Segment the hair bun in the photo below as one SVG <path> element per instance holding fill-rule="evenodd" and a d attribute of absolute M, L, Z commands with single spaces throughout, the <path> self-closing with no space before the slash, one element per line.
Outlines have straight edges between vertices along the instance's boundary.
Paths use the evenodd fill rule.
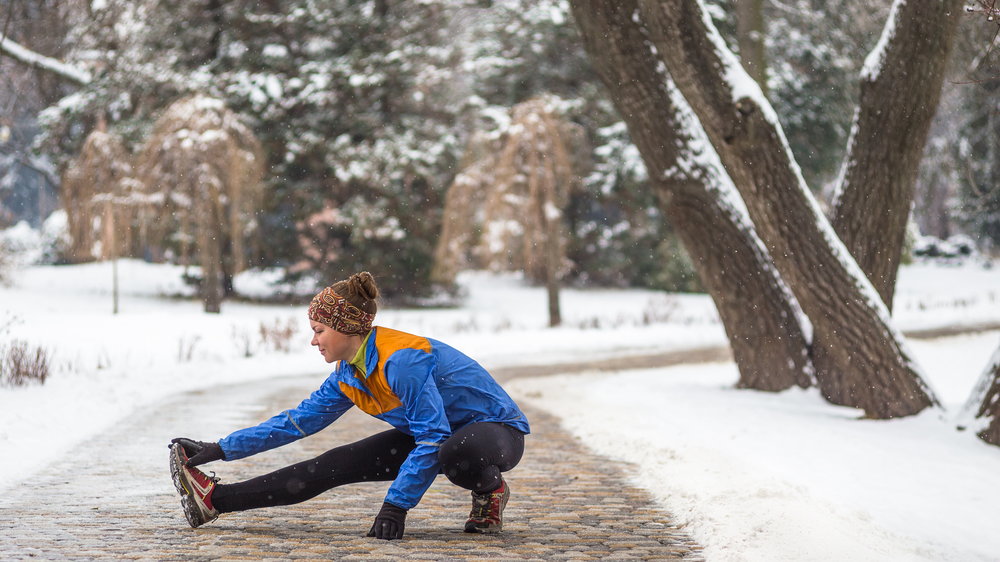
<path fill-rule="evenodd" d="M 369 272 L 365 271 L 351 275 L 348 281 L 355 294 L 367 300 L 375 300 L 379 295 L 379 290 L 372 275 Z"/>

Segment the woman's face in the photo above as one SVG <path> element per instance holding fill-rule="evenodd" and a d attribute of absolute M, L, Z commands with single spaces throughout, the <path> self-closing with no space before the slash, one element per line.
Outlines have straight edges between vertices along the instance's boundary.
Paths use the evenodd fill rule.
<path fill-rule="evenodd" d="M 310 324 L 314 334 L 310 345 L 317 346 L 328 364 L 338 360 L 352 360 L 360 345 L 361 338 L 357 336 L 350 336 L 339 332 L 321 323 L 310 320 Z"/>

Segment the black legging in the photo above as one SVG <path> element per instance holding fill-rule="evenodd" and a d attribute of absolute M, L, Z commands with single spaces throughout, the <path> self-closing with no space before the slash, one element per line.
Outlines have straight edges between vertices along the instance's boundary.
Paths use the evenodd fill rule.
<path fill-rule="evenodd" d="M 242 482 L 216 486 L 212 496 L 213 506 L 221 513 L 297 503 L 310 499 L 327 490 L 346 484 L 368 481 L 392 481 L 397 477 L 399 469 L 415 445 L 414 438 L 393 428 L 354 443 L 335 448 L 313 459 L 285 467 L 271 473 Z M 456 485 L 478 493 L 496 489 L 500 483 L 501 474 L 517 465 L 523 453 L 524 433 L 500 423 L 483 422 L 471 424 L 460 429 L 442 444 L 439 454 L 442 472 Z"/>

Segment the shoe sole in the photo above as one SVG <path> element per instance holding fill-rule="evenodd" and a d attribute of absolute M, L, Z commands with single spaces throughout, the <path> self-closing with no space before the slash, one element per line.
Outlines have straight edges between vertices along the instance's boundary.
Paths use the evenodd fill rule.
<path fill-rule="evenodd" d="M 467 522 L 465 527 L 464 532 L 468 533 L 487 534 L 493 534 L 502 532 L 502 522 L 498 525 L 492 525 L 484 527 L 480 527 L 475 523 L 471 523 Z"/>
<path fill-rule="evenodd" d="M 207 522 L 202 516 L 193 496 L 193 492 L 186 487 L 182 475 L 182 469 L 186 460 L 183 456 L 183 450 L 180 444 L 173 444 L 170 448 L 170 469 L 173 482 L 177 491 L 181 496 L 181 503 L 184 514 L 187 521 L 192 528 L 196 528 Z"/>

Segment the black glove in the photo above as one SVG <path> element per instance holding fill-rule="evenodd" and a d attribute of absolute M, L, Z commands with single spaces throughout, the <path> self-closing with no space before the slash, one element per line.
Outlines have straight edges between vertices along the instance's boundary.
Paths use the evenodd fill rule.
<path fill-rule="evenodd" d="M 215 442 L 204 442 L 196 441 L 186 438 L 173 438 L 170 443 L 176 443 L 181 445 L 188 457 L 185 465 L 191 467 L 196 466 L 217 460 L 224 460 L 224 454 L 220 445 Z"/>
<path fill-rule="evenodd" d="M 408 511 L 404 509 L 387 502 L 384 502 L 367 536 L 386 540 L 401 539 L 404 531 L 404 523 L 407 512 Z"/>

